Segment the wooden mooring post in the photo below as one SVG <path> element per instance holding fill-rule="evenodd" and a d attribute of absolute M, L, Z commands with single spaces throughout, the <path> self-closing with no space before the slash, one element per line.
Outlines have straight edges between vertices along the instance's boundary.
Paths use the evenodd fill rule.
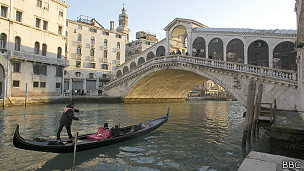
<path fill-rule="evenodd" d="M 246 117 L 244 123 L 243 131 L 242 144 L 243 147 L 246 146 L 246 141 L 250 141 L 251 139 L 251 131 L 253 118 L 254 110 L 254 104 L 256 88 L 256 83 L 253 81 L 251 81 L 248 87 L 247 102 L 247 106 Z"/>
<path fill-rule="evenodd" d="M 258 121 L 259 121 L 258 119 L 261 108 L 262 93 L 263 89 L 263 85 L 261 83 L 258 88 L 258 90 L 256 98 L 255 106 L 254 111 L 253 126 L 253 135 L 257 134 L 256 133 L 256 129 L 258 129 Z"/>

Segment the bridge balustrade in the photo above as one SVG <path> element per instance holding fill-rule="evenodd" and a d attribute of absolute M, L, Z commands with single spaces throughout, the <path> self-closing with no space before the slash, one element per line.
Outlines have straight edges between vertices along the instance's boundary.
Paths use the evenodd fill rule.
<path fill-rule="evenodd" d="M 280 69 L 263 67 L 259 66 L 251 65 L 240 63 L 230 62 L 204 58 L 190 56 L 176 55 L 172 55 L 170 56 L 166 56 L 156 57 L 148 61 L 147 62 L 137 66 L 132 70 L 128 71 L 126 74 L 130 73 L 135 73 L 140 70 L 144 68 L 146 68 L 153 65 L 154 64 L 159 64 L 168 62 L 182 62 L 204 66 L 215 68 L 246 73 L 256 75 L 274 78 L 284 80 L 297 81 L 297 73 L 296 71 L 284 70 Z M 120 76 L 115 79 L 118 79 L 125 75 L 125 74 L 124 74 Z"/>

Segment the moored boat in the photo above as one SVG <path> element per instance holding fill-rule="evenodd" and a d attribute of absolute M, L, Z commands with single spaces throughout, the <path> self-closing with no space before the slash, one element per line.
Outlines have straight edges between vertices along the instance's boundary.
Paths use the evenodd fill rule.
<path fill-rule="evenodd" d="M 101 134 L 95 133 L 87 134 L 78 136 L 76 146 L 76 151 L 82 151 L 96 148 L 105 146 L 135 138 L 151 132 L 155 130 L 165 123 L 167 122 L 169 114 L 169 107 L 168 109 L 168 113 L 163 117 L 157 119 L 144 122 L 138 124 L 125 127 L 119 129 L 120 135 L 105 139 L 93 139 Z M 34 138 L 33 140 L 28 139 L 24 139 L 19 133 L 19 125 L 17 125 L 16 128 L 13 140 L 13 143 L 15 147 L 28 150 L 47 152 L 60 153 L 69 153 L 74 152 L 74 143 L 72 140 L 66 139 L 59 140 L 51 139 Z"/>

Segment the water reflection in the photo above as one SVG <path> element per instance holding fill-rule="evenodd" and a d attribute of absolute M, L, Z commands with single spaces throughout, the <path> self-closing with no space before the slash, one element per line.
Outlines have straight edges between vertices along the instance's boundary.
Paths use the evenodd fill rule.
<path fill-rule="evenodd" d="M 167 108 L 170 107 L 170 114 L 168 122 L 155 131 L 142 137 L 113 145 L 76 153 L 76 162 L 77 170 L 188 170 L 202 170 L 206 169 L 213 170 L 236 170 L 243 159 L 241 151 L 241 137 L 243 122 L 242 114 L 246 109 L 236 102 L 196 101 L 182 103 L 146 104 L 90 104 L 84 103 L 76 104 L 76 108 L 80 109 L 81 113 L 75 115 L 80 118 L 79 127 L 80 134 L 92 133 L 96 131 L 104 122 L 108 122 L 112 126 L 119 123 L 123 126 L 137 123 L 164 116 L 167 112 Z M 12 144 L 12 139 L 16 124 L 20 124 L 20 134 L 24 137 L 43 137 L 51 136 L 55 137 L 57 129 L 59 125 L 59 121 L 64 105 L 56 104 L 49 105 L 29 106 L 28 108 L 20 107 L 8 108 L 0 112 L 0 158 L 0 168 L 6 170 L 66 170 L 72 168 L 73 154 L 58 154 L 28 151 L 15 148 Z M 72 132 L 75 132 L 76 124 L 72 124 Z M 66 131 L 62 131 L 62 137 L 67 136 Z M 257 140 L 258 143 L 266 140 Z M 258 145 L 256 148 L 261 148 L 262 145 Z"/>

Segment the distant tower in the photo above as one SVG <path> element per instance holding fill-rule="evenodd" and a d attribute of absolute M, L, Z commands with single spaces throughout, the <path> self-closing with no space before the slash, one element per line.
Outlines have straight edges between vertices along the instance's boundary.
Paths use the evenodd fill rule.
<path fill-rule="evenodd" d="M 126 35 L 126 41 L 128 44 L 129 40 L 129 35 L 130 29 L 128 27 L 128 14 L 127 16 L 126 11 L 124 7 L 123 6 L 122 12 L 119 16 L 119 27 L 115 30 L 118 32 L 127 34 Z"/>

